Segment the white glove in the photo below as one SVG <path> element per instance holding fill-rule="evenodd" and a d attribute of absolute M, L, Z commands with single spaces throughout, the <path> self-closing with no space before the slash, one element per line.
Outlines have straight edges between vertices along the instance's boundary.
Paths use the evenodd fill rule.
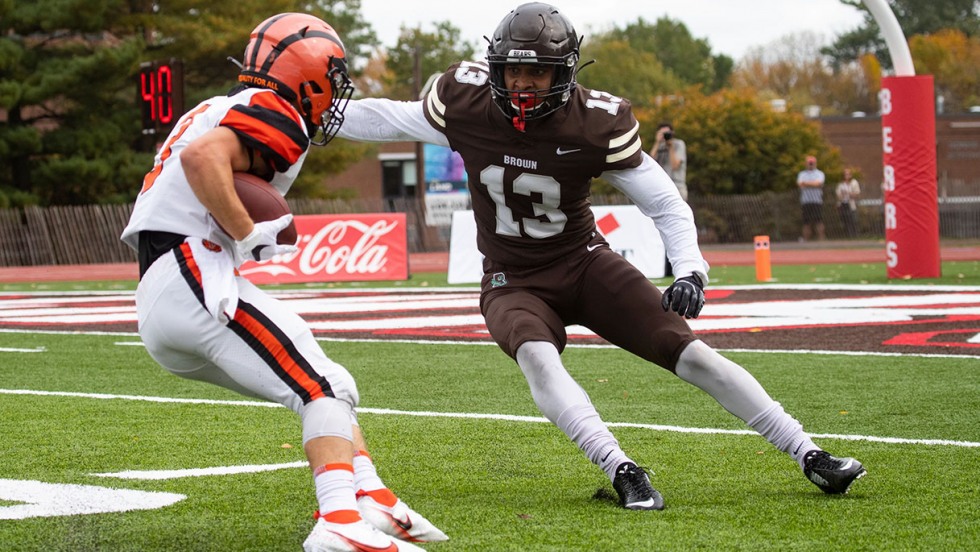
<path fill-rule="evenodd" d="M 277 235 L 289 225 L 293 218 L 293 214 L 287 214 L 275 220 L 256 223 L 251 233 L 241 240 L 235 242 L 239 264 L 245 261 L 266 261 L 277 255 L 284 255 L 294 253 L 299 249 L 294 245 L 281 245 L 277 243 Z"/>

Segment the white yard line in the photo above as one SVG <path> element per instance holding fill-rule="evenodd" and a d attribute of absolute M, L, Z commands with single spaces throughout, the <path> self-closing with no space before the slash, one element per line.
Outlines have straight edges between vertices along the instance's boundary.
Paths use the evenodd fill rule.
<path fill-rule="evenodd" d="M 16 389 L 0 389 L 0 394 L 17 395 L 70 397 L 106 400 L 126 400 L 162 403 L 199 404 L 277 408 L 283 407 L 277 403 L 239 400 L 240 401 L 105 394 L 97 393 L 62 392 Z M 448 412 L 410 411 L 372 408 L 358 408 L 358 413 L 366 414 L 465 419 L 482 419 L 528 423 L 550 423 L 547 419 L 540 417 L 496 414 Z M 916 439 L 865 435 L 825 434 L 814 433 L 812 437 L 818 438 L 898 444 L 936 446 L 950 446 L 972 448 L 980 448 L 980 442 L 965 441 L 945 439 Z M 613 427 L 627 427 L 670 432 L 694 434 L 758 435 L 755 431 L 712 428 L 697 428 L 677 426 L 623 422 L 608 422 L 607 425 Z"/>
<path fill-rule="evenodd" d="M 42 346 L 43 347 L 29 348 L 12 348 L 0 347 L 0 352 L 21 353 L 37 353 L 46 352 L 46 348 Z"/>
<path fill-rule="evenodd" d="M 720 349 L 716 351 L 723 353 L 797 354 L 860 356 L 901 357 L 967 359 L 980 360 L 980 355 L 965 355 L 918 353 L 897 353 L 869 351 L 800 350 L 752 349 Z M 493 341 L 427 340 L 403 339 L 380 339 L 317 337 L 316 340 L 320 342 L 398 344 L 431 345 L 474 346 L 497 346 Z M 82 336 L 92 336 L 139 337 L 138 333 L 116 332 L 56 331 L 8 329 L 0 329 L 0 333 L 28 333 Z M 601 349 L 619 349 L 615 346 L 607 344 L 581 344 L 569 343 L 566 348 Z M 113 345 L 122 346 L 143 346 L 142 341 L 117 341 Z M 33 350 L 24 350 L 19 352 L 42 352 Z"/>

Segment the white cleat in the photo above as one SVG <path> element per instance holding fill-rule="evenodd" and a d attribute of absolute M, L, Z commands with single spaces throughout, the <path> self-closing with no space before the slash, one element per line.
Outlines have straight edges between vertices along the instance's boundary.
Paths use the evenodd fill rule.
<path fill-rule="evenodd" d="M 370 524 L 386 534 L 401 540 L 416 542 L 440 542 L 450 540 L 447 535 L 424 517 L 413 510 L 398 498 L 394 506 L 390 507 L 380 503 L 368 494 L 362 492 L 358 494 L 357 506 L 362 518 Z"/>
<path fill-rule="evenodd" d="M 408 542 L 400 541 L 385 534 L 366 522 L 361 520 L 351 523 L 332 523 L 319 518 L 311 532 L 303 544 L 304 552 L 424 552 L 423 549 Z"/>

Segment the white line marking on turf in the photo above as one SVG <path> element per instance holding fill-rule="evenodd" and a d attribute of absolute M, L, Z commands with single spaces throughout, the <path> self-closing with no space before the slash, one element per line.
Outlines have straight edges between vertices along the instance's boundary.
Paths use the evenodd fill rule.
<path fill-rule="evenodd" d="M 29 348 L 8 348 L 0 347 L 0 352 L 6 352 L 29 353 L 35 353 L 46 352 L 46 348 L 42 346 L 43 347 Z"/>
<path fill-rule="evenodd" d="M 295 468 L 307 467 L 310 465 L 305 461 L 298 461 L 289 463 L 257 465 L 241 465 L 206 468 L 199 468 L 168 470 L 148 470 L 144 471 L 130 470 L 113 473 L 96 473 L 91 475 L 98 477 L 106 477 L 137 480 L 163 480 L 190 477 L 197 477 L 219 475 L 228 475 L 263 472 Z"/>
<path fill-rule="evenodd" d="M 979 355 L 962 355 L 931 353 L 900 353 L 896 352 L 852 351 L 814 350 L 787 350 L 765 349 L 716 349 L 720 352 L 745 353 L 805 354 L 824 355 L 863 356 L 898 357 L 935 358 L 958 359 L 980 359 Z"/>
<path fill-rule="evenodd" d="M 980 355 L 963 355 L 920 353 L 897 353 L 866 351 L 799 350 L 745 349 L 715 349 L 719 352 L 754 353 L 798 354 L 866 356 L 931 358 L 968 359 L 980 360 Z M 478 346 L 497 345 L 491 341 L 416 340 L 404 339 L 381 339 L 316 337 L 317 341 L 326 342 L 349 343 L 407 344 L 422 345 Z M 110 336 L 139 338 L 139 334 L 132 332 L 105 332 L 4 329 L 0 328 L 0 333 L 22 333 L 83 336 Z M 601 349 L 617 349 L 618 347 L 608 344 L 577 344 L 569 343 L 566 348 Z M 121 346 L 143 346 L 143 342 L 115 342 Z"/>
<path fill-rule="evenodd" d="M 281 404 L 268 402 L 178 398 L 69 392 L 42 391 L 21 389 L 0 389 L 0 394 L 17 395 L 60 396 L 109 400 L 116 399 L 162 403 L 201 404 L 239 406 L 252 406 L 272 408 L 283 408 Z M 546 418 L 540 417 L 498 414 L 412 411 L 372 408 L 357 408 L 359 413 L 424 417 L 468 419 L 483 419 L 532 423 L 551 423 Z M 861 435 L 825 434 L 811 433 L 812 437 L 820 438 L 900 444 L 950 446 L 973 448 L 980 448 L 980 442 L 964 441 L 944 439 L 915 439 Z M 693 428 L 689 427 L 621 422 L 606 422 L 609 427 L 627 427 L 683 433 L 743 435 L 757 436 L 757 432 L 750 430 L 737 430 L 714 428 Z"/>
<path fill-rule="evenodd" d="M 44 517 L 54 517 L 158 509 L 174 504 L 185 499 L 186 495 L 172 493 L 108 488 L 88 485 L 74 485 L 20 480 L 0 479 L 0 500 L 19 503 L 8 506 L 0 506 L 0 520 L 14 520 Z"/>
<path fill-rule="evenodd" d="M 0 394 L 17 395 L 52 396 L 84 398 L 107 400 L 128 400 L 161 403 L 200 404 L 238 406 L 249 406 L 275 408 L 283 408 L 281 404 L 271 402 L 249 401 L 243 400 L 239 401 L 225 400 L 201 399 L 144 396 L 72 392 L 59 392 L 21 389 L 0 389 Z"/>

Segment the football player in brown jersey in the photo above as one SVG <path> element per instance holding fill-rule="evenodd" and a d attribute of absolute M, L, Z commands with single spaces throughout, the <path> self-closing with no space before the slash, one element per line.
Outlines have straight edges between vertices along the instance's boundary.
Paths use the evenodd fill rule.
<path fill-rule="evenodd" d="M 866 470 L 855 459 L 833 457 L 814 444 L 799 422 L 774 401 L 748 371 L 717 353 L 693 334 L 685 319 L 700 315 L 708 269 L 699 248 L 692 212 L 662 168 L 642 150 L 638 124 L 628 100 L 576 84 L 580 41 L 570 21 L 554 6 L 528 2 L 505 16 L 490 38 L 486 61 L 457 62 L 438 78 L 420 102 L 398 102 L 377 98 L 351 101 L 339 136 L 360 141 L 422 141 L 452 147 L 464 161 L 477 229 L 477 245 L 484 258 L 480 306 L 492 338 L 522 368 L 537 407 L 608 475 L 625 509 L 663 509 L 663 498 L 652 486 L 647 472 L 624 452 L 585 393 L 563 366 L 560 355 L 567 342 L 566 325 L 583 325 L 611 343 L 664 368 L 701 389 L 799 463 L 807 477 L 827 493 L 844 493 Z M 662 294 L 637 268 L 611 249 L 597 229 L 589 200 L 591 180 L 600 176 L 627 195 L 660 230 L 676 279 Z"/>

